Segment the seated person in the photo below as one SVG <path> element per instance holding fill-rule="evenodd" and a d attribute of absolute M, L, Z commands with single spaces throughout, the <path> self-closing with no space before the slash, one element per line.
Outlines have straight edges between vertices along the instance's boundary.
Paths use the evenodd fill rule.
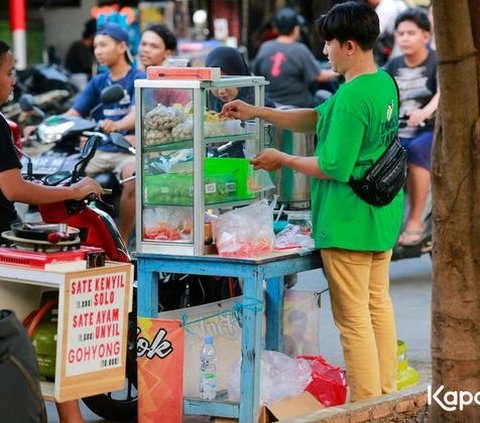
<path fill-rule="evenodd" d="M 135 143 L 134 132 L 135 121 L 134 114 L 135 97 L 134 92 L 134 80 L 138 78 L 144 78 L 144 73 L 133 67 L 128 48 L 128 33 L 117 23 L 107 23 L 97 31 L 94 40 L 94 54 L 99 64 L 106 66 L 109 70 L 93 77 L 85 89 L 66 113 L 73 116 L 88 116 L 95 107 L 101 103 L 100 98 L 103 89 L 113 84 L 120 84 L 124 89 L 125 94 L 122 100 L 117 103 L 105 105 L 95 110 L 92 117 L 98 121 L 102 121 L 102 129 L 105 133 L 120 132 L 127 136 L 130 142 Z M 135 169 L 135 157 L 113 143 L 110 138 L 100 145 L 95 155 L 86 167 L 86 174 L 90 176 L 103 172 L 114 172 L 122 179 L 131 176 Z M 126 243 L 134 227 L 135 209 L 135 188 L 134 181 L 128 181 L 123 186 L 120 201 L 119 217 L 120 219 L 119 230 Z"/>
<path fill-rule="evenodd" d="M 392 59 L 386 64 L 385 68 L 395 79 L 399 88 L 400 96 L 400 117 L 407 118 L 407 125 L 399 128 L 399 136 L 403 146 L 408 150 L 408 171 L 407 190 L 410 207 L 403 231 L 398 241 L 398 245 L 412 245 L 420 243 L 423 238 L 423 218 L 426 201 L 430 187 L 431 154 L 433 139 L 433 124 L 431 117 L 437 109 L 439 100 L 439 92 L 437 78 L 437 62 L 436 53 L 427 47 L 430 40 L 430 24 L 427 13 L 423 9 L 417 8 L 409 8 L 397 16 L 395 23 L 395 34 L 396 42 L 401 50 L 403 55 Z"/>

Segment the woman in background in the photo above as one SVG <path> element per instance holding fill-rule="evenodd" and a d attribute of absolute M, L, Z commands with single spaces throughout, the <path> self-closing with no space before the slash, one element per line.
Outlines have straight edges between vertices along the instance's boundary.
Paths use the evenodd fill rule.
<path fill-rule="evenodd" d="M 205 63 L 205 67 L 220 67 L 222 76 L 253 76 L 244 58 L 236 48 L 221 46 L 212 50 L 207 56 Z M 207 108 L 220 113 L 224 104 L 237 99 L 253 105 L 255 100 L 253 87 L 243 87 L 239 88 L 232 87 L 228 88 L 221 88 L 210 92 L 207 98 Z M 236 141 L 227 149 L 223 151 L 231 157 L 245 157 L 244 150 L 244 141 Z M 265 99 L 266 106 L 273 107 L 273 103 Z"/>
<path fill-rule="evenodd" d="M 236 48 L 220 46 L 212 50 L 208 55 L 205 62 L 205 67 L 220 67 L 222 75 L 235 76 L 251 76 L 250 70 L 243 57 Z M 235 99 L 240 99 L 250 104 L 254 104 L 254 93 L 252 87 L 245 87 L 241 88 L 223 88 L 216 90 L 212 90 L 212 95 L 208 99 L 208 108 L 215 111 L 220 112 L 224 104 Z"/>

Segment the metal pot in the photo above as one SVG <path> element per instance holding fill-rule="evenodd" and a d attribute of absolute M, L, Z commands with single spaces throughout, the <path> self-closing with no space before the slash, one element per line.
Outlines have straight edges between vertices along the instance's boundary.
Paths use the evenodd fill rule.
<path fill-rule="evenodd" d="M 278 201 L 285 204 L 287 209 L 310 209 L 310 177 L 288 168 L 283 167 L 272 174 L 279 198 Z M 275 127 L 275 134 L 272 147 L 292 155 L 301 156 L 313 156 L 315 147 L 315 134 L 299 133 L 281 129 Z"/>

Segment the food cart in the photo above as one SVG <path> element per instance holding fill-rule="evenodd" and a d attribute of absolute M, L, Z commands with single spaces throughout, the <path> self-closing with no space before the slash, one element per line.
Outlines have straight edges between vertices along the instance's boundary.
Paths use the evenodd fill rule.
<path fill-rule="evenodd" d="M 257 421 L 259 410 L 260 361 L 262 317 L 265 310 L 267 319 L 266 348 L 277 350 L 282 348 L 283 320 L 283 277 L 288 274 L 310 270 L 320 266 L 319 254 L 298 255 L 298 251 L 288 252 L 274 252 L 261 258 L 232 258 L 220 257 L 210 242 L 205 215 L 207 209 L 215 209 L 217 214 L 228 208 L 250 204 L 264 195 L 262 190 L 252 189 L 251 168 L 246 159 L 236 158 L 208 157 L 208 149 L 232 142 L 246 142 L 249 151 L 260 152 L 264 145 L 264 122 L 258 118 L 248 124 L 235 120 L 222 120 L 218 114 L 206 108 L 209 96 L 222 87 L 253 89 L 255 105 L 264 105 L 264 77 L 219 77 L 219 73 L 212 72 L 210 80 L 202 80 L 204 73 L 200 72 L 192 79 L 156 77 L 135 81 L 137 110 L 136 123 L 137 136 L 136 197 L 136 228 L 138 271 L 138 317 L 157 317 L 159 272 L 228 276 L 243 278 L 242 336 L 241 393 L 240 403 L 227 402 L 219 396 L 213 402 L 194 398 L 184 398 L 183 407 L 184 414 L 201 414 L 237 418 L 242 423 Z M 183 99 L 183 104 L 168 103 L 171 98 Z M 267 281 L 265 306 L 264 304 L 263 280 Z"/>

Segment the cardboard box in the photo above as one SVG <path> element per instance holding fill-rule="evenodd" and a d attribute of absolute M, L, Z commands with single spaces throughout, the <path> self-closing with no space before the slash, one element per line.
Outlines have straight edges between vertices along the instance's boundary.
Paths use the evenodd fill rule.
<path fill-rule="evenodd" d="M 261 407 L 258 423 L 271 423 L 294 417 L 302 416 L 313 413 L 325 407 L 308 392 L 302 392 L 304 393 L 273 403 L 268 403 Z M 236 419 L 220 418 L 216 418 L 214 423 L 233 423 L 239 421 Z"/>

